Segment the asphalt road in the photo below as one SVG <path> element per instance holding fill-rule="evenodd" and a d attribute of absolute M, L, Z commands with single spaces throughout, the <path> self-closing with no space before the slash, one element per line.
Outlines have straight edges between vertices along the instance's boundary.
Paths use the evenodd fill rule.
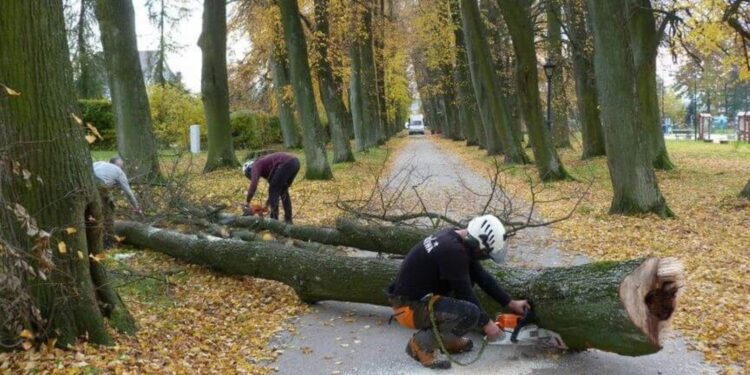
<path fill-rule="evenodd" d="M 296 333 L 282 332 L 270 344 L 283 352 L 276 363 L 268 364 L 282 374 L 426 374 L 436 372 L 424 368 L 404 353 L 405 346 L 412 332 L 395 324 L 388 325 L 391 309 L 377 306 L 337 302 L 322 302 L 313 307 L 312 312 L 295 319 Z M 455 366 L 450 370 L 439 372 L 447 374 L 489 374 L 540 375 L 609 374 L 615 375 L 638 374 L 669 375 L 706 374 L 718 373 L 717 369 L 707 366 L 699 353 L 689 351 L 678 333 L 671 339 L 667 340 L 663 351 L 649 356 L 629 357 L 593 350 L 576 353 L 560 352 L 556 350 L 536 347 L 489 346 L 476 363 L 466 367 Z M 477 199 L 465 186 L 475 191 L 487 186 L 487 180 L 464 167 L 458 158 L 443 152 L 424 136 L 411 136 L 411 141 L 397 158 L 393 169 L 394 173 L 404 168 L 415 167 L 408 178 L 420 181 L 427 175 L 430 181 L 418 187 L 421 195 L 428 196 L 439 205 L 448 199 L 467 202 Z M 585 257 L 560 251 L 548 228 L 528 229 L 515 237 L 510 244 L 508 263 L 515 266 L 544 267 L 578 264 L 588 262 Z M 457 215 L 469 214 L 478 208 L 469 203 L 456 206 L 451 213 Z M 476 350 L 457 357 L 464 361 L 472 359 L 476 354 Z M 479 336 L 474 336 L 475 345 L 479 343 Z"/>

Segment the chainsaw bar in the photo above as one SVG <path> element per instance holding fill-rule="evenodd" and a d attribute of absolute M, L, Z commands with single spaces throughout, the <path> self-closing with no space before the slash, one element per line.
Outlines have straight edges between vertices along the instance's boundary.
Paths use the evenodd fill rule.
<path fill-rule="evenodd" d="M 500 337 L 494 340 L 487 340 L 488 345 L 508 345 L 531 346 L 544 346 L 562 349 L 567 349 L 560 335 L 552 331 L 540 328 L 535 325 L 532 324 L 523 326 L 519 329 L 515 336 L 515 341 L 513 338 L 514 330 L 507 329 L 503 329 L 502 334 Z"/>

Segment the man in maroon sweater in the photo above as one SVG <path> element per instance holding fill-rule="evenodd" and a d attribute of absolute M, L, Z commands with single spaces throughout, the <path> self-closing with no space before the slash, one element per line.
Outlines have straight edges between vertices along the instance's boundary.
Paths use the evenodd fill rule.
<path fill-rule="evenodd" d="M 284 219 L 286 223 L 292 224 L 292 206 L 288 189 L 292 184 L 300 168 L 300 162 L 295 156 L 280 152 L 266 155 L 256 160 L 246 162 L 243 166 L 244 175 L 251 181 L 247 194 L 246 201 L 249 207 L 251 201 L 255 194 L 259 180 L 262 177 L 268 181 L 269 187 L 268 199 L 266 205 L 270 210 L 272 219 L 278 220 L 279 208 L 279 199 L 281 199 L 285 213 Z"/>

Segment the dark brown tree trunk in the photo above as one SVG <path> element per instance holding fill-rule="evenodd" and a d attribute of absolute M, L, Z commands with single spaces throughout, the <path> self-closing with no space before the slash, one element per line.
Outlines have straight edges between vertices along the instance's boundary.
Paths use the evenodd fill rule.
<path fill-rule="evenodd" d="M 675 169 L 668 155 L 661 126 L 657 89 L 656 74 L 656 61 L 659 43 L 664 32 L 663 28 L 657 29 L 654 13 L 650 0 L 628 0 L 626 4 L 629 16 L 629 29 L 635 67 L 637 96 L 639 101 L 640 131 L 639 137 L 646 147 L 644 151 L 648 152 L 648 156 L 656 169 L 667 170 Z"/>
<path fill-rule="evenodd" d="M 571 42 L 571 51 L 573 59 L 573 74 L 575 79 L 578 114 L 580 120 L 582 136 L 582 159 L 605 155 L 605 148 L 604 135 L 601 123 L 593 61 L 593 40 L 587 29 L 587 10 L 585 4 L 574 0 L 565 0 L 564 7 L 568 31 Z"/>
<path fill-rule="evenodd" d="M 318 54 L 316 64 L 320 95 L 327 113 L 334 153 L 333 158 L 333 163 L 352 162 L 354 158 L 346 131 L 349 126 L 345 123 L 349 121 L 342 95 L 341 82 L 336 80 L 330 63 L 328 54 L 329 34 L 327 0 L 314 0 L 316 23 L 318 38 L 316 45 Z"/>
<path fill-rule="evenodd" d="M 21 329 L 31 329 L 40 343 L 56 337 L 58 346 L 65 347 L 85 335 L 93 344 L 114 344 L 105 327 L 104 318 L 109 317 L 113 326 L 124 332 L 134 332 L 134 322 L 109 282 L 103 265 L 89 259 L 101 252 L 101 203 L 92 175 L 91 158 L 83 133 L 83 127 L 73 119 L 77 112 L 64 25 L 62 4 L 58 1 L 9 0 L 0 2 L 0 82 L 21 94 L 14 97 L 4 90 L 0 90 L 0 136 L 4 142 L 0 154 L 0 218 L 0 258 L 3 263 L 3 284 L 0 288 L 0 298 L 4 314 L 11 310 L 18 313 L 21 306 L 11 306 L 28 294 L 32 305 L 21 315 L 3 315 L 3 323 L 15 323 L 12 328 L 0 327 L 0 334 L 13 336 L 0 338 L 0 342 L 16 344 Z M 24 261 L 30 268 L 19 269 Z"/>
<path fill-rule="evenodd" d="M 636 70 L 631 37 L 627 24 L 622 23 L 628 16 L 626 3 L 603 0 L 587 0 L 593 25 L 595 68 L 598 92 L 604 129 L 609 170 L 614 194 L 610 212 L 614 214 L 638 214 L 651 212 L 663 217 L 668 217 L 673 215 L 659 189 L 647 145 L 642 142 L 639 133 L 642 129 L 638 93 Z"/>
<path fill-rule="evenodd" d="M 517 137 L 513 135 L 510 123 L 510 112 L 498 79 L 486 39 L 486 31 L 482 23 L 478 6 L 475 0 L 460 0 L 460 9 L 468 59 L 473 86 L 487 140 L 487 150 L 488 154 L 504 153 L 506 161 L 514 163 L 524 164 L 529 161 Z"/>
<path fill-rule="evenodd" d="M 301 142 L 292 107 L 293 103 L 293 96 L 286 95 L 287 89 L 291 89 L 290 84 L 286 51 L 284 46 L 275 46 L 270 58 L 274 94 L 276 102 L 284 146 L 288 149 L 300 148 Z"/>
<path fill-rule="evenodd" d="M 750 179 L 747 184 L 745 186 L 741 191 L 739 195 L 742 197 L 749 199 L 750 199 Z"/>
<path fill-rule="evenodd" d="M 551 181 L 571 178 L 563 166 L 552 143 L 550 133 L 544 124 L 539 93 L 539 85 L 532 19 L 530 12 L 531 0 L 498 0 L 498 5 L 509 30 L 516 58 L 515 79 L 520 101 L 521 109 L 534 153 L 535 161 L 540 178 L 545 181 Z"/>
<path fill-rule="evenodd" d="M 202 52 L 202 64 L 201 87 L 202 98 L 206 120 L 208 147 L 207 161 L 203 169 L 204 173 L 223 168 L 230 168 L 240 166 L 234 151 L 229 111 L 228 80 L 226 58 L 226 0 L 204 0 L 203 19 L 203 28 L 198 43 Z"/>
<path fill-rule="evenodd" d="M 547 9 L 546 13 L 547 21 L 547 58 L 553 62 L 556 66 L 552 79 L 552 139 L 555 147 L 570 147 L 568 120 L 568 104 L 565 92 L 564 82 L 566 63 L 563 53 L 562 46 L 562 12 L 560 0 L 547 0 Z"/>
<path fill-rule="evenodd" d="M 136 36 L 134 11 L 131 0 L 96 0 L 95 6 L 108 75 L 109 85 L 116 125 L 118 152 L 125 162 L 125 168 L 131 180 L 142 181 L 159 177 L 159 163 L 149 104 L 140 63 Z"/>
<path fill-rule="evenodd" d="M 281 16 L 284 32 L 284 37 L 288 53 L 290 73 L 293 91 L 299 119 L 303 127 L 303 144 L 305 155 L 305 179 L 331 179 L 333 176 L 328 162 L 323 140 L 322 128 L 315 103 L 310 72 L 307 45 L 301 23 L 298 5 L 296 0 L 279 0 L 278 4 L 281 11 Z"/>
<path fill-rule="evenodd" d="M 363 91 L 361 75 L 360 41 L 354 39 L 350 48 L 349 53 L 351 64 L 351 73 L 349 93 L 350 106 L 355 144 L 355 151 L 362 152 L 368 150 L 370 146 L 367 140 L 367 126 L 363 111 Z"/>
<path fill-rule="evenodd" d="M 358 42 L 360 59 L 360 76 L 362 99 L 362 108 L 363 120 L 368 147 L 373 147 L 377 145 L 380 138 L 380 114 L 378 104 L 377 78 L 374 53 L 373 38 L 373 18 L 372 9 L 368 6 L 365 10 L 363 16 L 363 32 L 364 38 Z"/>
<path fill-rule="evenodd" d="M 533 302 L 539 325 L 559 333 L 567 346 L 574 350 L 594 348 L 632 356 L 650 354 L 660 350 L 662 333 L 667 331 L 676 303 L 676 292 L 682 284 L 682 270 L 674 260 L 650 258 L 620 262 L 603 262 L 578 266 L 533 270 L 488 266 L 489 270 L 503 287 L 515 298 L 527 298 Z M 275 280 L 291 286 L 302 300 L 309 303 L 326 300 L 335 300 L 384 305 L 388 304 L 383 290 L 396 278 L 400 262 L 387 259 L 337 256 L 327 251 L 314 251 L 306 248 L 298 248 L 271 241 L 253 241 L 249 242 L 211 238 L 207 239 L 154 228 L 131 222 L 117 223 L 117 231 L 132 245 L 156 250 L 190 263 L 202 265 L 229 275 L 247 275 Z M 482 306 L 489 312 L 496 313 L 501 307 L 481 293 Z"/>

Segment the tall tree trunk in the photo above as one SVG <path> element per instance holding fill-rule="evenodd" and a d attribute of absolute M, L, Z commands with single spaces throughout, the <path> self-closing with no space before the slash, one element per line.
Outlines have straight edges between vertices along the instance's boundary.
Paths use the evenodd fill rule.
<path fill-rule="evenodd" d="M 78 22 L 76 26 L 76 34 L 77 44 L 76 59 L 77 73 L 76 87 L 79 98 L 98 98 L 102 96 L 102 88 L 99 80 L 97 76 L 92 52 L 88 48 L 87 30 L 89 26 L 89 19 L 88 15 L 91 10 L 91 0 L 81 0 L 79 9 Z"/>
<path fill-rule="evenodd" d="M 552 139 L 555 147 L 570 147 L 568 120 L 568 108 L 564 85 L 565 69 L 565 61 L 562 50 L 561 23 L 562 12 L 560 0 L 548 0 L 546 16 L 547 18 L 547 58 L 554 62 L 556 66 L 552 81 Z"/>
<path fill-rule="evenodd" d="M 354 39 L 350 47 L 349 53 L 351 64 L 351 73 L 349 93 L 350 107 L 356 151 L 361 152 L 368 150 L 370 146 L 367 141 L 365 120 L 363 112 L 363 97 L 361 77 L 361 65 L 359 40 Z"/>
<path fill-rule="evenodd" d="M 328 45 L 330 41 L 327 9 L 328 5 L 328 0 L 314 0 L 317 33 L 322 40 L 317 41 L 316 46 L 318 54 L 316 64 L 320 95 L 328 116 L 334 153 L 333 158 L 333 163 L 337 163 L 355 161 L 346 131 L 349 126 L 345 124 L 349 119 L 342 97 L 341 82 L 336 80 L 328 57 Z"/>
<path fill-rule="evenodd" d="M 535 163 L 541 179 L 545 181 L 551 181 L 569 178 L 552 144 L 550 133 L 544 124 L 539 93 L 536 53 L 534 41 L 534 34 L 529 0 L 498 0 L 498 4 L 511 36 L 513 47 L 516 57 L 515 77 L 523 115 L 535 157 Z"/>
<path fill-rule="evenodd" d="M 564 7 L 568 31 L 572 47 L 573 67 L 576 89 L 578 115 L 581 124 L 582 138 L 582 159 L 605 155 L 605 148 L 604 135 L 601 122 L 593 62 L 593 40 L 587 29 L 587 12 L 586 5 L 575 0 L 565 0 Z"/>
<path fill-rule="evenodd" d="M 627 4 L 605 0 L 587 0 L 593 25 L 595 70 L 604 128 L 609 170 L 614 194 L 610 212 L 616 214 L 635 214 L 651 212 L 663 217 L 673 215 L 659 190 L 656 178 L 647 149 L 648 145 L 641 141 L 638 132 L 642 129 L 639 123 L 643 118 L 639 116 L 639 103 L 634 60 L 628 26 L 623 20 L 628 20 Z"/>
<path fill-rule="evenodd" d="M 505 160 L 509 162 L 523 164 L 528 162 L 528 158 L 519 141 L 513 136 L 511 127 L 509 122 L 510 116 L 506 101 L 504 100 L 502 91 L 498 85 L 498 79 L 486 39 L 486 31 L 482 23 L 476 0 L 460 0 L 461 15 L 468 59 L 473 86 L 487 140 L 487 152 L 491 155 L 503 152 L 505 156 Z"/>
<path fill-rule="evenodd" d="M 223 168 L 240 166 L 234 151 L 229 111 L 228 82 L 226 59 L 226 0 L 204 0 L 203 29 L 198 41 L 202 54 L 201 92 L 206 121 L 208 148 L 207 160 L 203 170 L 204 173 Z"/>
<path fill-rule="evenodd" d="M 657 29 L 653 11 L 650 0 L 627 0 L 629 19 L 629 27 L 635 66 L 636 81 L 640 110 L 641 124 L 640 135 L 648 148 L 644 149 L 648 153 L 654 167 L 663 170 L 672 170 L 674 166 L 669 157 L 666 148 L 660 119 L 656 77 L 656 61 L 659 43 L 664 32 L 664 26 Z"/>
<path fill-rule="evenodd" d="M 569 267 L 557 267 L 538 270 L 504 267 L 487 266 L 487 270 L 508 293 L 517 298 L 527 298 L 533 301 L 537 324 L 558 333 L 569 348 L 575 350 L 597 349 L 633 356 L 649 354 L 660 351 L 662 336 L 668 332 L 671 319 L 677 303 L 677 291 L 684 282 L 683 270 L 674 259 L 647 258 L 616 262 L 601 262 Z M 327 300 L 334 300 L 383 305 L 389 305 L 383 290 L 396 278 L 400 262 L 388 259 L 336 256 L 329 251 L 289 246 L 273 241 L 244 241 L 203 238 L 145 226 L 131 221 L 116 225 L 117 230 L 131 245 L 152 249 L 193 264 L 203 265 L 222 273 L 232 275 L 247 275 L 279 281 L 293 288 L 301 300 L 310 303 Z M 501 307 L 482 292 L 478 292 L 482 307 L 494 315 Z"/>
<path fill-rule="evenodd" d="M 165 74 L 165 58 L 167 46 L 166 44 L 165 27 L 166 10 L 164 0 L 160 0 L 159 6 L 158 21 L 157 27 L 159 31 L 159 43 L 157 51 L 157 58 L 156 65 L 154 68 L 154 82 L 163 87 L 166 83 Z"/>
<path fill-rule="evenodd" d="M 459 124 L 466 139 L 467 146 L 479 145 L 479 135 L 482 130 L 476 101 L 472 86 L 468 63 L 460 12 L 459 0 L 451 0 L 450 4 L 451 18 L 456 46 L 456 60 L 453 72 L 453 82 L 456 89 L 458 114 Z"/>
<path fill-rule="evenodd" d="M 739 195 L 742 197 L 749 199 L 750 199 L 750 179 L 747 184 L 745 186 L 741 191 Z"/>
<path fill-rule="evenodd" d="M 109 282 L 103 265 L 89 260 L 102 250 L 101 223 L 101 203 L 92 173 L 90 152 L 83 138 L 82 126 L 73 121 L 73 115 L 77 112 L 64 25 L 62 4 L 58 1 L 41 1 L 10 0 L 0 2 L 0 43 L 4 51 L 0 54 L 0 82 L 19 92 L 21 96 L 10 96 L 4 91 L 0 92 L 0 136 L 3 140 L 0 169 L 0 245 L 3 249 L 2 259 L 17 262 L 4 270 L 5 281 L 15 281 L 32 299 L 33 307 L 39 311 L 38 319 L 30 312 L 24 316 L 2 316 L 5 321 L 17 321 L 17 332 L 9 332 L 3 327 L 0 332 L 11 333 L 12 337 L 0 337 L 2 344 L 11 341 L 16 344 L 21 328 L 30 329 L 41 342 L 54 337 L 61 348 L 74 343 L 79 337 L 87 336 L 90 342 L 109 345 L 114 343 L 105 327 L 104 318 L 109 317 L 114 326 L 124 332 L 134 333 L 134 322 Z M 12 269 L 20 267 L 20 260 L 28 263 L 35 275 L 15 279 Z M 18 259 L 7 258 L 11 252 L 18 254 Z M 21 300 L 20 295 L 13 295 L 12 300 Z"/>
<path fill-rule="evenodd" d="M 378 133 L 378 143 L 383 145 L 389 136 L 388 124 L 386 91 L 385 82 L 385 58 L 384 54 L 385 32 L 385 23 L 384 8 L 385 4 L 383 0 L 373 0 L 374 19 L 375 23 L 373 27 L 373 53 L 376 79 L 378 110 L 379 121 L 380 127 Z"/>
<path fill-rule="evenodd" d="M 323 143 L 322 127 L 315 102 L 310 74 L 306 42 L 300 19 L 299 7 L 296 0 L 279 0 L 278 3 L 280 8 L 285 40 L 289 59 L 290 75 L 299 119 L 303 126 L 303 144 L 306 161 L 305 179 L 329 179 L 333 177 Z"/>
<path fill-rule="evenodd" d="M 96 13 L 99 25 L 113 107 L 115 118 L 118 152 L 125 161 L 125 168 L 131 180 L 144 181 L 159 177 L 159 164 L 148 99 L 139 58 L 135 28 L 134 12 L 131 0 L 96 0 Z"/>
<path fill-rule="evenodd" d="M 290 84 L 286 51 L 283 46 L 274 46 L 274 49 L 270 57 L 270 61 L 274 91 L 284 146 L 285 148 L 289 149 L 300 148 L 301 142 L 292 107 L 293 95 L 287 95 L 287 91 Z"/>
<path fill-rule="evenodd" d="M 360 76 L 362 99 L 362 107 L 363 121 L 365 125 L 365 130 L 367 145 L 369 147 L 376 146 L 380 137 L 380 132 L 381 128 L 378 102 L 378 98 L 376 70 L 374 57 L 373 42 L 372 10 L 367 6 L 363 15 L 363 32 L 364 38 L 358 43 L 360 51 Z"/>

